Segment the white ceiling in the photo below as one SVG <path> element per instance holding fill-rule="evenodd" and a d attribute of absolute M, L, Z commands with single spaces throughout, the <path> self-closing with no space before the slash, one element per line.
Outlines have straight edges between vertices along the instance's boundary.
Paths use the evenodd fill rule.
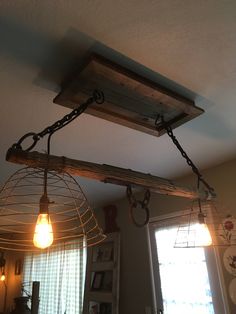
<path fill-rule="evenodd" d="M 60 89 L 60 81 L 79 66 L 82 59 L 87 52 L 93 50 L 140 72 L 194 99 L 197 105 L 205 109 L 205 114 L 176 129 L 175 133 L 186 150 L 195 162 L 201 169 L 236 157 L 236 91 L 236 2 L 219 0 L 188 0 L 184 1 L 130 0 L 92 0 L 8 1 L 0 1 L 0 93 L 1 97 L 0 114 L 0 134 L 1 138 L 0 157 L 1 184 L 17 167 L 5 161 L 5 154 L 8 148 L 28 131 L 39 131 L 67 113 L 67 109 L 51 103 Z M 157 138 L 85 114 L 69 126 L 56 134 L 52 146 L 52 153 L 78 159 L 109 164 L 155 174 L 163 177 L 172 178 L 188 173 L 189 169 L 167 136 Z M 96 182 L 90 180 L 80 179 L 81 184 L 92 206 L 99 206 L 124 195 L 124 188 Z M 45 143 L 41 143 L 37 150 L 42 151 Z"/>

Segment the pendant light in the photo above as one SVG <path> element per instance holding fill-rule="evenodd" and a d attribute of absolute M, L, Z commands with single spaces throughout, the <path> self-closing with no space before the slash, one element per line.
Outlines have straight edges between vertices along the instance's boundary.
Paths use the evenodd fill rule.
<path fill-rule="evenodd" d="M 198 201 L 193 202 L 190 209 L 184 210 L 180 216 L 179 219 L 177 234 L 174 247 L 182 248 L 205 247 L 211 246 L 224 247 L 236 245 L 236 231 L 235 227 L 229 227 L 229 222 L 233 220 L 232 216 L 227 218 L 216 208 L 218 207 L 216 201 L 209 201 L 201 202 L 201 207 L 199 207 Z"/>
<path fill-rule="evenodd" d="M 64 243 L 65 248 L 75 244 L 79 248 L 94 245 L 102 241 L 106 238 L 98 224 L 94 214 L 87 201 L 82 189 L 74 178 L 65 172 L 61 173 L 48 169 L 47 165 L 44 169 L 26 167 L 15 172 L 7 181 L 0 192 L 0 248 L 5 250 L 22 251 L 32 251 L 49 248 L 49 247 L 56 248 L 58 244 Z M 39 133 L 27 133 L 12 147 L 22 150 L 22 144 L 26 138 L 32 137 L 34 143 L 25 150 L 30 151 L 43 136 L 48 135 L 47 148 L 48 159 L 50 156 L 50 148 L 51 138 L 54 133 L 68 124 L 85 111 L 88 106 L 94 102 L 100 103 L 104 101 L 102 92 L 95 91 L 92 97 L 88 98 L 86 102 L 61 119 Z"/>
<path fill-rule="evenodd" d="M 39 213 L 36 224 L 35 229 L 33 241 L 35 247 L 41 248 L 43 249 L 48 247 L 52 245 L 53 241 L 53 230 L 51 221 L 48 208 L 49 206 L 49 200 L 46 194 L 43 194 L 41 198 L 40 199 L 40 206 Z"/>
<path fill-rule="evenodd" d="M 230 220 L 226 221 L 224 216 L 217 209 L 215 198 L 216 194 L 214 190 L 203 177 L 199 170 L 182 147 L 173 133 L 170 123 L 165 122 L 162 117 L 158 116 L 156 122 L 160 121 L 174 144 L 188 164 L 197 178 L 197 189 L 200 190 L 200 183 L 205 187 L 208 194 L 204 203 L 199 199 L 195 200 L 192 205 L 190 210 L 186 213 L 185 211 L 180 219 L 177 235 L 175 243 L 175 247 L 179 247 L 183 248 L 194 247 L 223 246 L 236 245 L 236 230 L 231 227 Z"/>
<path fill-rule="evenodd" d="M 201 213 L 199 213 L 198 216 L 198 221 L 195 226 L 196 240 L 196 246 L 208 246 L 212 245 L 212 237 L 209 230 L 207 225 L 205 222 L 205 216 Z"/>
<path fill-rule="evenodd" d="M 1 272 L 0 281 L 5 282 L 6 277 L 5 274 L 5 267 L 6 261 L 4 257 L 4 253 L 2 252 L 1 251 L 0 260 L 0 270 Z"/>
<path fill-rule="evenodd" d="M 79 184 L 72 176 L 67 173 L 61 173 L 51 170 L 47 170 L 47 198 L 45 198 L 44 191 L 44 183 L 45 173 L 44 169 L 26 167 L 15 172 L 6 182 L 0 194 L 1 209 L 0 214 L 0 248 L 7 250 L 29 252 L 47 248 L 51 244 L 50 249 L 56 249 L 58 244 L 63 244 L 66 249 L 72 246 L 80 248 L 94 245 L 104 240 L 105 236 L 102 230 L 99 226 L 94 213 L 90 207 L 84 194 Z M 43 215 L 49 215 L 44 221 L 46 224 L 40 225 L 36 224 Z"/>
<path fill-rule="evenodd" d="M 4 271 L 3 271 L 0 278 L 0 281 L 4 282 L 6 279 Z"/>
<path fill-rule="evenodd" d="M 174 247 L 184 248 L 185 247 L 200 247 L 209 246 L 213 244 L 212 235 L 209 230 L 208 217 L 206 213 L 205 206 L 202 210 L 202 206 L 196 205 L 196 207 L 193 203 L 192 207 L 187 214 L 185 211 L 179 219 L 180 220 Z"/>

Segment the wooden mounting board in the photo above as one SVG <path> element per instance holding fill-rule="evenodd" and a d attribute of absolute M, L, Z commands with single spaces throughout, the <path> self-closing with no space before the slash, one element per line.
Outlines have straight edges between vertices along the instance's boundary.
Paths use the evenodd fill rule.
<path fill-rule="evenodd" d="M 66 85 L 53 101 L 56 103 L 74 109 L 86 100 L 92 94 L 95 89 L 102 90 L 105 96 L 105 101 L 102 105 L 94 104 L 89 107 L 86 112 L 95 116 L 150 134 L 158 137 L 166 132 L 160 119 L 155 126 L 155 122 L 158 115 L 163 116 L 165 122 L 174 128 L 190 120 L 203 113 L 204 110 L 194 105 L 194 102 L 160 85 L 102 57 L 97 55 L 92 55 L 80 73 L 69 82 Z"/>

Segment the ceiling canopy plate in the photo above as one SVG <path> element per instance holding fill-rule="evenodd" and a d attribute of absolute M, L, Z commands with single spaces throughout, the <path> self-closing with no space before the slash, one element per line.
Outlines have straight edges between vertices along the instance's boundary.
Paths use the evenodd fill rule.
<path fill-rule="evenodd" d="M 54 102 L 61 105 L 74 109 L 84 102 L 94 89 L 103 91 L 105 96 L 105 102 L 102 104 L 92 104 L 85 112 L 92 115 L 156 136 L 160 136 L 166 132 L 164 124 L 175 128 L 196 117 L 204 112 L 204 110 L 196 106 L 193 101 L 154 82 L 140 75 L 102 57 L 93 53 L 83 68 L 73 79 L 66 83 L 61 92 L 55 97 Z"/>

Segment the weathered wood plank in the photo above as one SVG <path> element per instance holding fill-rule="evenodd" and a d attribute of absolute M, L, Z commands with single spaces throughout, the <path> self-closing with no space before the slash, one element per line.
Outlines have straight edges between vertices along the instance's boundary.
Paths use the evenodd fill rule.
<path fill-rule="evenodd" d="M 100 56 L 96 55 L 92 55 L 89 61 L 81 72 L 79 72 L 75 78 L 66 84 L 66 85 L 53 101 L 56 103 L 70 108 L 74 108 L 85 101 L 95 88 L 103 91 L 105 95 L 105 102 L 100 105 L 95 104 L 89 107 L 85 112 L 93 115 L 155 136 L 159 136 L 166 132 L 162 122 L 161 121 L 156 127 L 155 122 L 158 115 L 163 116 L 164 120 L 174 128 L 196 117 L 205 111 L 195 105 L 194 102 L 146 78 Z"/>
<path fill-rule="evenodd" d="M 177 196 L 193 199 L 200 198 L 204 200 L 208 198 L 208 193 L 205 191 L 199 191 L 193 190 L 177 185 L 173 181 L 148 174 L 146 174 L 128 169 L 125 169 L 108 165 L 92 163 L 90 162 L 71 159 L 65 157 L 61 157 L 44 154 L 37 152 L 28 152 L 11 148 L 7 152 L 6 160 L 14 163 L 21 164 L 36 168 L 37 167 L 46 168 L 60 172 L 66 172 L 72 175 L 95 179 L 106 183 L 110 183 L 125 186 L 129 185 L 133 187 L 141 187 L 146 188 L 155 193 Z"/>

